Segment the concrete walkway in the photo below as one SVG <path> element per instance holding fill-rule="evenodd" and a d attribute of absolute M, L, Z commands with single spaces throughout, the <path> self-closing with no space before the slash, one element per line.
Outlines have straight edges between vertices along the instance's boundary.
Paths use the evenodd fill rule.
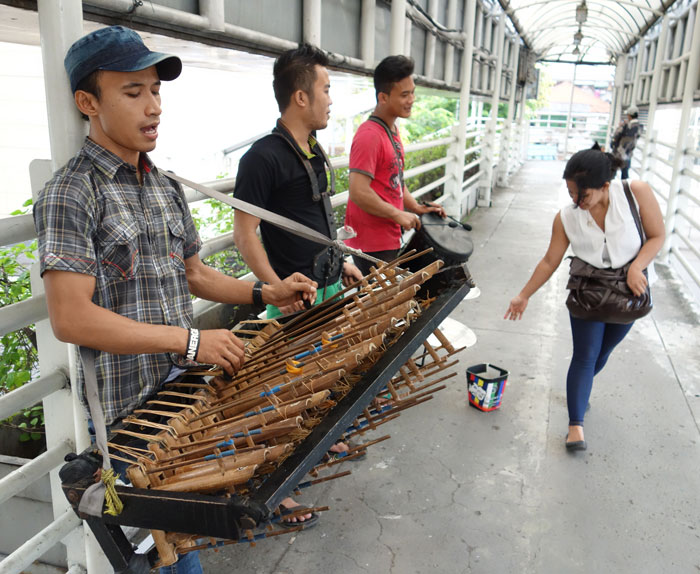
<path fill-rule="evenodd" d="M 512 179 L 511 188 L 496 190 L 491 209 L 478 209 L 471 218 L 475 251 L 469 266 L 482 292 L 478 299 L 462 302 L 451 317 L 468 325 L 478 336 L 477 344 L 460 355 L 459 373 L 450 386 L 426 404 L 410 410 L 381 430 L 393 438 L 371 448 L 365 461 L 340 465 L 353 475 L 305 490 L 299 502 L 330 506 L 317 527 L 303 533 L 261 541 L 254 549 L 242 544 L 201 554 L 205 572 L 272 574 L 359 573 L 425 574 L 578 573 L 699 573 L 700 564 L 700 320 L 669 271 L 659 265 L 653 315 L 638 322 L 595 381 L 586 427 L 588 451 L 569 455 L 564 448 L 567 421 L 565 379 L 571 352 L 571 338 L 564 300 L 568 265 L 563 264 L 550 282 L 534 296 L 522 322 L 507 322 L 502 319 L 511 297 L 519 291 L 548 245 L 552 219 L 567 198 L 561 177 L 561 162 L 530 162 Z M 465 368 L 486 361 L 510 370 L 501 410 L 482 414 L 467 403 Z"/>

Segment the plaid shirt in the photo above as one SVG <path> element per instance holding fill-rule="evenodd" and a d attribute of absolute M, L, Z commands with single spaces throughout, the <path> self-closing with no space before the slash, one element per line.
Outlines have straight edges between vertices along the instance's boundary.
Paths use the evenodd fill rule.
<path fill-rule="evenodd" d="M 141 323 L 190 327 L 193 311 L 185 273 L 184 260 L 198 253 L 201 242 L 180 186 L 159 173 L 146 154 L 141 154 L 143 185 L 138 184 L 136 168 L 87 138 L 80 152 L 47 183 L 34 206 L 34 220 L 38 236 L 41 273 L 51 270 L 69 271 L 95 276 L 96 284 L 93 300 L 95 304 Z M 183 356 L 164 354 L 117 355 L 104 352 L 96 352 L 96 371 L 100 397 L 107 425 L 128 414 L 156 390 L 167 377 L 173 366 L 186 364 Z M 81 365 L 78 376 L 80 398 L 85 405 L 83 374 Z"/>

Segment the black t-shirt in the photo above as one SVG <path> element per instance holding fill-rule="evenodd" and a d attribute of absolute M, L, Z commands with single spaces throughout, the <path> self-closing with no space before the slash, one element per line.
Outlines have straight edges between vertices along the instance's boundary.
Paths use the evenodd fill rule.
<path fill-rule="evenodd" d="M 323 210 L 323 200 L 313 201 L 311 186 L 307 172 L 302 163 L 288 143 L 279 136 L 270 134 L 255 142 L 240 160 L 233 197 L 252 203 L 303 224 L 329 237 L 328 225 Z M 326 248 L 322 245 L 297 236 L 261 220 L 261 237 L 271 265 L 276 274 L 282 279 L 297 271 L 310 276 L 314 256 Z M 328 184 L 324 160 L 317 151 L 310 161 L 313 169 L 319 180 L 320 193 L 326 191 Z M 316 146 L 311 147 L 313 153 Z"/>

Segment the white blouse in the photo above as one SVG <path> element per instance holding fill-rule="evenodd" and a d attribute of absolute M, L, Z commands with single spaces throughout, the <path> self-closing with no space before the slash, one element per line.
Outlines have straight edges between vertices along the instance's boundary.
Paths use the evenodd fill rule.
<path fill-rule="evenodd" d="M 641 240 L 630 207 L 620 180 L 612 180 L 609 186 L 609 205 L 605 218 L 605 232 L 601 229 L 587 210 L 580 209 L 573 204 L 568 205 L 561 210 L 561 219 L 572 249 L 576 256 L 597 268 L 620 268 L 635 258 L 641 247 Z M 637 210 L 638 205 L 633 195 Z"/>

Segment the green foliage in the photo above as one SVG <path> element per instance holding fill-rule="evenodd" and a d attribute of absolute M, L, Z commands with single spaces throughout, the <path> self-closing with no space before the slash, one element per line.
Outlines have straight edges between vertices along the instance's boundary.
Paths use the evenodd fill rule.
<path fill-rule="evenodd" d="M 20 430 L 19 439 L 20 442 L 38 441 L 42 439 L 45 433 L 44 428 L 44 418 L 43 407 L 41 404 L 37 404 L 11 417 L 5 421 L 2 421 L 2 425 L 8 427 Z"/>
<path fill-rule="evenodd" d="M 502 118 L 507 118 L 508 104 L 504 102 L 499 102 L 498 107 L 497 117 Z M 490 116 L 491 104 L 490 102 L 485 102 L 483 106 L 483 110 L 482 114 L 484 118 Z"/>
<path fill-rule="evenodd" d="M 457 99 L 438 96 L 421 96 L 416 99 L 412 109 L 411 119 L 406 125 L 404 129 L 407 134 L 406 142 L 410 142 L 434 139 L 440 137 L 445 137 L 446 134 L 437 132 L 454 124 L 456 120 Z"/>
<path fill-rule="evenodd" d="M 553 83 L 546 66 L 538 66 L 540 72 L 539 77 L 538 95 L 537 99 L 530 99 L 526 100 L 526 106 L 525 111 L 528 118 L 535 116 L 538 110 L 548 105 Z"/>
<path fill-rule="evenodd" d="M 0 337 L 0 348 L 2 352 L 0 359 L 0 395 L 7 393 L 27 383 L 38 370 L 38 358 L 34 326 L 30 325 L 19 330 Z M 37 241 L 27 244 L 21 243 L 0 248 L 0 308 L 31 298 L 30 269 L 36 258 Z M 23 441 L 41 438 L 34 428 L 43 426 L 43 413 L 41 404 L 22 411 L 13 418 L 23 418 L 19 426 L 28 431 L 21 435 Z M 32 200 L 27 200 L 21 209 L 15 211 L 10 215 L 21 215 L 27 213 Z"/>
<path fill-rule="evenodd" d="M 406 170 L 431 162 L 444 157 L 447 151 L 447 146 L 443 145 L 432 148 L 411 152 L 406 154 L 405 167 Z M 406 186 L 410 192 L 414 192 L 435 180 L 445 176 L 445 166 L 441 166 L 406 180 Z M 442 196 L 443 186 L 440 186 L 430 192 L 430 197 L 421 197 L 421 199 L 433 199 Z"/>
<path fill-rule="evenodd" d="M 450 127 L 456 123 L 458 99 L 438 96 L 419 96 L 414 104 L 410 120 L 404 128 L 408 135 L 406 139 L 407 143 L 435 139 L 448 136 Z M 406 153 L 405 169 L 408 170 L 444 157 L 447 152 L 447 146 L 442 146 Z M 406 181 L 407 188 L 413 192 L 444 176 L 445 172 L 445 166 L 441 166 L 411 178 Z M 426 197 L 420 198 L 429 200 L 442 196 L 443 186 L 439 186 Z"/>
<path fill-rule="evenodd" d="M 191 211 L 197 227 L 203 238 L 232 234 L 234 223 L 234 213 L 231 207 L 213 199 L 208 199 L 203 202 L 203 207 L 192 207 Z M 251 271 L 243 260 L 236 246 L 211 255 L 203 260 L 207 264 L 223 273 L 239 277 Z"/>
<path fill-rule="evenodd" d="M 336 181 L 335 190 L 337 194 L 347 191 L 349 188 L 349 168 L 340 168 L 335 170 L 335 177 Z M 345 219 L 346 205 L 345 203 L 334 208 L 334 215 L 339 225 L 342 225 Z"/>

